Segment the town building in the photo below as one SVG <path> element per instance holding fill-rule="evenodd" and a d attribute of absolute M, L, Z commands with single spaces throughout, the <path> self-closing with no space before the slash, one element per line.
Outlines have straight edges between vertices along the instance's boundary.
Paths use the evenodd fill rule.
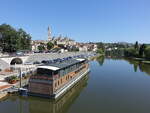
<path fill-rule="evenodd" d="M 52 37 L 52 33 L 50 27 L 48 27 L 48 36 L 47 40 L 32 40 L 31 44 L 32 46 L 32 51 L 38 51 L 38 47 L 41 43 L 42 44 L 45 46 L 46 49 L 46 44 L 49 42 L 51 42 L 55 45 L 72 46 L 75 46 L 76 44 L 76 42 L 70 38 L 66 37 L 64 37 L 61 35 L 57 37 L 55 36 Z"/>

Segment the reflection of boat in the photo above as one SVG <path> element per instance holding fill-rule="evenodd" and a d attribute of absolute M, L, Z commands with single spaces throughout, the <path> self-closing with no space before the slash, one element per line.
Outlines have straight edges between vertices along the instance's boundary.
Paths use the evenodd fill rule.
<path fill-rule="evenodd" d="M 29 81 L 29 94 L 35 96 L 45 97 L 52 98 L 50 97 L 57 98 L 69 90 L 74 85 L 84 76 L 89 72 L 89 65 L 87 60 L 85 59 L 68 59 L 70 60 L 60 61 L 62 62 L 50 63 L 49 65 L 49 63 L 39 66 L 38 65 L 37 72 L 33 77 L 32 75 Z"/>
<path fill-rule="evenodd" d="M 49 100 L 36 97 L 33 97 L 29 98 L 28 103 L 29 101 L 29 109 L 30 113 L 62 113 L 66 112 L 75 100 L 80 94 L 83 89 L 87 84 L 88 75 L 86 75 L 86 76 L 81 79 L 83 80 L 81 80 L 73 87 L 64 95 L 60 98 L 56 100 Z"/>
<path fill-rule="evenodd" d="M 48 99 L 36 97 L 22 96 L 17 95 L 7 96 L 9 97 L 5 100 L 0 101 L 0 105 L 1 113 L 65 113 L 75 101 L 79 96 L 83 90 L 87 85 L 87 81 L 89 76 L 87 75 L 86 75 L 66 93 L 60 98 L 56 99 Z M 2 105 L 1 103 L 2 101 Z"/>

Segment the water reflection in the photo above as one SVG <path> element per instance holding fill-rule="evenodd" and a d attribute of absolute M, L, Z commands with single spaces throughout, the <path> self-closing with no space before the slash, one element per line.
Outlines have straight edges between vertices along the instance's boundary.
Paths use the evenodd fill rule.
<path fill-rule="evenodd" d="M 100 66 L 103 66 L 105 60 L 105 56 L 100 56 L 96 58 L 96 59 Z"/>
<path fill-rule="evenodd" d="M 132 65 L 133 65 L 134 70 L 136 73 L 138 69 L 142 72 L 144 72 L 149 75 L 150 75 L 150 64 L 142 63 L 141 61 L 130 59 L 124 59 L 127 61 Z"/>
<path fill-rule="evenodd" d="M 10 112 L 19 113 L 66 113 L 70 107 L 74 102 L 80 94 L 83 89 L 87 86 L 87 82 L 89 75 L 87 75 L 81 80 L 71 89 L 62 97 L 60 99 L 54 100 L 46 99 L 35 97 L 24 97 L 12 96 L 7 99 L 7 102 L 4 100 L 3 104 L 0 108 L 5 107 L 5 109 L 1 109 L 1 112 L 4 113 L 12 113 Z M 11 109 L 6 109 L 6 107 L 8 107 Z M 11 103 L 10 105 L 7 103 Z"/>
<path fill-rule="evenodd" d="M 114 57 L 110 57 L 98 56 L 100 57 L 96 57 L 98 58 L 96 59 L 100 66 L 104 66 L 103 65 L 105 61 L 105 59 L 109 60 L 107 59 L 116 60 L 124 60 L 128 62 L 129 64 L 133 65 L 134 72 L 137 72 L 139 70 L 142 72 L 144 72 L 149 75 L 150 75 L 150 64 L 143 63 L 140 61 L 127 58 L 123 58 L 119 57 L 120 58 Z"/>

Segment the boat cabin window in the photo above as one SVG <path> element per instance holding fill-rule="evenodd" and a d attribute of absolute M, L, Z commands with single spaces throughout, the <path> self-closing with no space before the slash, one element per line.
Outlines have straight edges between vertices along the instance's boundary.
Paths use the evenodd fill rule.
<path fill-rule="evenodd" d="M 48 76 L 48 77 L 52 76 L 53 72 L 53 71 L 48 69 L 38 68 L 37 71 L 37 76 Z"/>
<path fill-rule="evenodd" d="M 58 75 L 58 71 L 54 71 L 54 75 Z"/>

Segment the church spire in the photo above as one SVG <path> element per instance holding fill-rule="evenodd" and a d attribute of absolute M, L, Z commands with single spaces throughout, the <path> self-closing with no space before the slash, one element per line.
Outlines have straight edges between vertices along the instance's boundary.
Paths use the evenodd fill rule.
<path fill-rule="evenodd" d="M 49 26 L 48 27 L 48 40 L 49 42 L 52 38 L 51 37 L 51 30 Z"/>

